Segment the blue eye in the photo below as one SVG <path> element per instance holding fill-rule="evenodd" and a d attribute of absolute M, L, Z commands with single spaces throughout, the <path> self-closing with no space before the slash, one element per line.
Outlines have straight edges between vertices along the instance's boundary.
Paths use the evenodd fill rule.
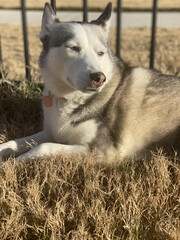
<path fill-rule="evenodd" d="M 99 53 L 98 51 L 98 56 L 103 56 L 104 54 L 104 52 L 100 51 Z"/>

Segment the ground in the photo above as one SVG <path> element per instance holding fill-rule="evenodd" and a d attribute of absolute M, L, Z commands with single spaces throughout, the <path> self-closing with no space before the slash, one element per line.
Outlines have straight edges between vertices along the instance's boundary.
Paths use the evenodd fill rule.
<path fill-rule="evenodd" d="M 78 239 L 145 240 L 180 240 L 180 159 L 175 155 L 169 156 L 160 149 L 157 154 L 152 154 L 151 160 L 139 159 L 119 163 L 115 162 L 111 165 L 95 165 L 93 154 L 83 159 L 79 156 L 72 158 L 63 155 L 49 159 L 45 158 L 19 164 L 0 161 L 0 240 L 37 240 Z M 0 143 L 12 139 L 32 134 L 42 129 L 41 97 L 42 91 L 37 85 L 27 83 L 24 78 L 24 60 L 21 28 L 17 26 L 0 25 L 0 32 L 4 33 L 2 37 L 4 68 L 3 75 L 0 81 Z M 180 29 L 158 29 L 155 67 L 165 73 L 175 75 L 180 75 Z M 122 57 L 133 65 L 149 67 L 150 29 L 124 29 L 122 36 Z M 39 27 L 29 27 L 30 52 L 33 76 L 33 81 L 40 82 L 40 77 L 38 71 L 38 57 L 41 50 L 41 44 L 38 39 Z M 114 50 L 115 42 L 115 30 L 111 29 L 110 40 Z M 153 1 L 123 1 L 127 4 L 133 4 L 139 2 L 146 4 Z M 17 5 L 19 1 L 1 1 L 0 5 L 10 3 Z M 37 4 L 45 1 L 27 1 L 27 5 L 33 2 Z M 169 1 L 165 0 L 160 2 L 175 3 L 179 4 L 179 1 Z M 13 79 L 22 79 L 20 84 L 14 83 Z M 64 4 L 69 1 L 60 1 Z"/>

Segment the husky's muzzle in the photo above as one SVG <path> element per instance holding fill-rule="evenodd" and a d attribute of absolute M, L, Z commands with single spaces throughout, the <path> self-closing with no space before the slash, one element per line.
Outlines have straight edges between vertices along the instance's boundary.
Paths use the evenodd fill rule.
<path fill-rule="evenodd" d="M 97 72 L 93 73 L 90 73 L 90 78 L 92 82 L 95 87 L 99 87 L 103 85 L 106 80 L 106 76 L 101 72 Z"/>

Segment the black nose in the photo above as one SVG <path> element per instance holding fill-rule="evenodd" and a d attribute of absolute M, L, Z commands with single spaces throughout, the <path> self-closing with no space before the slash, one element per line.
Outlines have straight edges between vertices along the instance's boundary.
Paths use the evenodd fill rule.
<path fill-rule="evenodd" d="M 101 72 L 93 72 L 95 73 L 90 73 L 90 77 L 91 81 L 100 82 L 105 82 L 106 80 L 106 76 Z"/>

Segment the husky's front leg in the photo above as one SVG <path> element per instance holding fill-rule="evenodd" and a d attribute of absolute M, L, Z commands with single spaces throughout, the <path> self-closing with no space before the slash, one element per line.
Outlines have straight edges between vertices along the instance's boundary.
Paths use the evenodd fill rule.
<path fill-rule="evenodd" d="M 46 156 L 47 157 L 52 157 L 62 153 L 70 155 L 77 154 L 85 155 L 86 154 L 89 152 L 87 146 L 77 145 L 67 145 L 55 143 L 43 143 L 35 147 L 26 153 L 16 158 L 17 161 L 20 161 L 24 159 L 33 159 L 42 157 Z"/>
<path fill-rule="evenodd" d="M 38 133 L 33 135 L 18 139 L 12 140 L 2 144 L 0 144 L 0 156 L 4 158 L 7 158 L 11 156 L 12 155 L 18 156 L 26 152 L 33 147 L 41 143 L 46 142 L 48 140 L 46 135 L 44 131 L 42 131 Z"/>

